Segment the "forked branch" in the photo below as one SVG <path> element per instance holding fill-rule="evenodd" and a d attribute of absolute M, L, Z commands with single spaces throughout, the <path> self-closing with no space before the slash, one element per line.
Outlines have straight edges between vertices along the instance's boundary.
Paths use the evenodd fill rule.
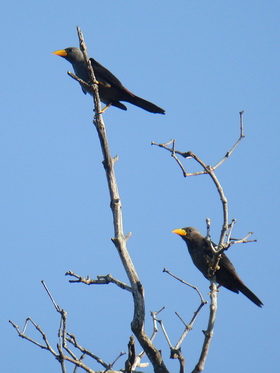
<path fill-rule="evenodd" d="M 223 222 L 219 241 L 218 246 L 218 250 L 223 249 L 223 245 L 225 241 L 226 234 L 229 228 L 228 211 L 228 202 L 222 187 L 214 171 L 227 159 L 228 159 L 241 141 L 245 136 L 244 132 L 243 111 L 239 112 L 240 118 L 240 134 L 238 139 L 232 147 L 221 160 L 214 166 L 208 165 L 204 162 L 194 153 L 190 151 L 184 152 L 176 150 L 175 147 L 176 140 L 171 140 L 167 143 L 163 144 L 159 144 L 154 142 L 152 144 L 171 152 L 171 156 L 175 159 L 181 169 L 183 173 L 184 177 L 196 176 L 206 174 L 208 174 L 212 180 L 219 194 L 222 205 L 223 217 Z M 177 155 L 179 155 L 185 159 L 190 158 L 194 160 L 201 166 L 203 170 L 201 171 L 189 173 L 178 158 Z"/>
<path fill-rule="evenodd" d="M 226 250 L 235 243 L 246 242 L 250 234 L 241 240 L 234 240 L 230 238 L 235 221 L 234 219 L 229 225 L 228 210 L 228 202 L 222 187 L 215 173 L 215 170 L 222 165 L 225 160 L 229 158 L 240 142 L 244 138 L 243 111 L 240 111 L 240 134 L 238 139 L 232 147 L 220 161 L 214 166 L 208 165 L 200 159 L 197 155 L 190 151 L 185 152 L 179 151 L 175 149 L 175 139 L 163 144 L 152 142 L 152 144 L 169 151 L 181 169 L 184 177 L 196 176 L 206 174 L 211 178 L 218 192 L 222 204 L 223 218 L 223 222 L 218 245 L 215 248 L 211 241 L 210 226 L 210 219 L 207 219 L 207 238 L 214 254 L 212 262 L 209 267 L 209 276 L 211 279 L 211 291 L 210 296 L 211 300 L 210 309 L 209 320 L 207 329 L 204 333 L 205 337 L 200 357 L 193 373 L 201 372 L 204 368 L 205 363 L 213 333 L 217 307 L 217 288 L 215 276 L 215 272 L 217 271 L 222 252 Z M 191 173 L 187 172 L 183 164 L 178 157 L 179 155 L 185 159 L 193 159 L 202 167 L 202 171 L 193 172 Z"/>

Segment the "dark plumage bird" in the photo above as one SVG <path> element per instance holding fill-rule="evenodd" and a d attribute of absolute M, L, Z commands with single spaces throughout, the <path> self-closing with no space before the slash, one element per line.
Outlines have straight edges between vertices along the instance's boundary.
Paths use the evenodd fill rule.
<path fill-rule="evenodd" d="M 211 249 L 210 244 L 207 240 L 196 228 L 188 227 L 185 228 L 173 230 L 173 232 L 181 236 L 188 246 L 188 250 L 193 262 L 206 278 L 209 279 L 208 270 L 213 257 L 213 253 Z M 245 285 L 239 277 L 233 265 L 227 256 L 222 252 L 219 264 L 219 269 L 215 272 L 217 283 L 220 285 L 236 293 L 242 293 L 254 303 L 261 308 L 263 304 L 259 298 L 248 288 Z"/>
<path fill-rule="evenodd" d="M 164 110 L 154 104 L 135 95 L 124 87 L 120 81 L 108 70 L 91 57 L 90 59 L 95 75 L 97 82 L 98 80 L 99 93 L 101 101 L 107 105 L 102 111 L 103 112 L 111 105 L 119 108 L 123 110 L 127 110 L 126 106 L 119 101 L 123 101 L 128 102 L 150 112 L 164 114 Z M 88 83 L 90 81 L 88 69 L 82 53 L 80 49 L 72 47 L 61 50 L 53 52 L 53 53 L 62 57 L 71 63 L 76 74 L 79 78 Z M 88 87 L 82 84 L 82 89 L 85 94 L 88 92 L 91 93 Z"/>

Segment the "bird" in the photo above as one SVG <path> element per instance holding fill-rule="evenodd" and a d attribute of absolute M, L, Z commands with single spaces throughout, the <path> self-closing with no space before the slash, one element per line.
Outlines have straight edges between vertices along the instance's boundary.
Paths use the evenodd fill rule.
<path fill-rule="evenodd" d="M 101 112 L 103 112 L 111 105 L 123 110 L 127 110 L 127 107 L 119 101 L 128 102 L 149 112 L 154 113 L 165 114 L 165 110 L 148 101 L 145 100 L 135 95 L 126 88 L 123 85 L 111 72 L 94 59 L 90 58 L 90 62 L 94 71 L 95 76 L 98 83 L 99 93 L 101 101 L 106 105 Z M 90 82 L 90 77 L 87 65 L 82 52 L 79 48 L 74 47 L 70 47 L 65 49 L 55 51 L 53 54 L 63 57 L 72 64 L 75 73 L 77 77 L 88 83 Z M 85 94 L 88 93 L 92 94 L 92 90 L 87 86 L 81 84 L 82 89 Z"/>
<path fill-rule="evenodd" d="M 190 227 L 184 227 L 186 228 L 176 229 L 171 232 L 178 234 L 187 244 L 189 253 L 195 266 L 199 269 L 206 278 L 210 281 L 209 272 L 209 265 L 210 265 L 214 255 L 209 242 L 196 228 Z M 224 252 L 222 252 L 217 271 L 215 273 L 217 283 L 231 291 L 237 293 L 241 292 L 249 299 L 258 306 L 262 308 L 263 304 L 262 301 L 245 285 L 238 275 L 233 265 Z M 217 246 L 212 242 L 213 246 Z"/>

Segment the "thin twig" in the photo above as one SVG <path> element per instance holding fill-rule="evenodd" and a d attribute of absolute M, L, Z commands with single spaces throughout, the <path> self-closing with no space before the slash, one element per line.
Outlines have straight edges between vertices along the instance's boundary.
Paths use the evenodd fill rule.
<path fill-rule="evenodd" d="M 18 334 L 21 338 L 25 339 L 39 347 L 43 349 L 48 350 L 49 350 L 57 359 L 58 355 L 53 349 L 49 343 L 46 335 L 42 330 L 31 318 L 27 318 L 22 332 L 20 331 L 19 326 L 18 326 L 10 320 L 9 321 L 11 324 L 16 330 Z M 27 327 L 27 326 L 29 322 L 32 324 L 41 335 L 45 343 L 45 345 L 42 344 L 36 341 L 29 337 L 25 334 Z"/>
<path fill-rule="evenodd" d="M 164 327 L 162 321 L 160 321 L 152 314 L 154 320 L 159 321 L 162 328 L 171 349 L 175 349 L 175 350 L 179 349 L 182 343 L 190 330 L 192 330 L 193 325 L 202 307 L 208 302 L 204 300 L 202 295 L 198 288 L 193 285 L 190 284 L 171 273 L 168 270 L 164 269 L 164 272 L 168 273 L 168 274 L 184 284 L 192 288 L 197 291 L 201 302 L 198 308 L 195 312 L 189 324 L 186 324 L 178 313 L 174 312 L 184 325 L 185 326 L 185 330 L 182 334 L 177 343 L 175 347 L 172 346 Z"/>
<path fill-rule="evenodd" d="M 62 373 L 66 373 L 65 361 L 65 357 L 63 353 L 62 347 L 58 344 L 57 346 L 59 353 L 58 359 L 57 359 L 59 362 L 61 366 L 62 372 Z"/>
<path fill-rule="evenodd" d="M 210 243 L 211 241 L 211 232 L 210 230 L 211 222 L 210 218 L 206 218 L 207 234 L 206 238 Z"/>
<path fill-rule="evenodd" d="M 187 335 L 192 329 L 196 319 L 197 318 L 199 313 L 203 307 L 207 302 L 201 302 L 197 310 L 195 311 L 193 316 L 189 324 L 186 324 L 178 313 L 176 311 L 175 313 L 183 323 L 185 326 L 185 330 L 182 334 L 174 348 L 177 349 L 179 349 Z"/>
<path fill-rule="evenodd" d="M 174 139 L 172 142 L 172 151 L 171 155 L 176 161 L 181 169 L 183 173 L 183 176 L 186 177 L 187 175 L 187 174 L 182 164 L 176 155 L 175 144 L 176 140 Z"/>
<path fill-rule="evenodd" d="M 71 343 L 74 347 L 80 350 L 80 353 L 81 351 L 83 355 L 86 355 L 94 359 L 95 360 L 106 369 L 110 366 L 107 364 L 100 358 L 99 357 L 88 350 L 80 345 L 78 343 L 75 336 L 69 333 L 67 333 L 68 337 L 67 336 L 67 341 Z"/>
<path fill-rule="evenodd" d="M 41 282 L 47 293 L 57 312 L 60 312 L 60 308 L 56 303 L 48 288 L 47 287 L 46 282 L 45 284 L 44 280 L 41 280 Z"/>
<path fill-rule="evenodd" d="M 132 291 L 131 287 L 124 283 L 119 280 L 115 279 L 111 274 L 103 275 L 105 276 L 99 275 L 97 276 L 97 280 L 91 279 L 89 275 L 85 278 L 79 275 L 78 275 L 71 271 L 69 271 L 64 274 L 76 278 L 76 280 L 69 280 L 70 283 L 83 283 L 89 285 L 103 285 L 111 283 L 113 283 L 122 289 L 132 292 Z"/>
<path fill-rule="evenodd" d="M 55 301 L 53 296 L 52 295 L 45 282 L 42 280 L 41 282 L 43 285 L 56 310 L 60 315 L 60 323 L 58 333 L 59 340 L 58 349 L 61 356 L 63 356 L 61 352 L 63 348 L 73 357 L 71 358 L 78 359 L 75 355 L 67 346 L 66 338 L 66 334 L 67 312 L 59 307 Z M 64 372 L 64 366 L 62 365 L 62 369 Z M 62 363 L 62 361 L 61 360 L 61 365 Z"/>
<path fill-rule="evenodd" d="M 103 372 L 105 373 L 112 369 L 112 368 L 114 365 L 120 358 L 121 357 L 126 354 L 125 352 L 121 351 L 114 361 L 112 362 L 114 363 L 109 364 L 109 367 Z"/>
<path fill-rule="evenodd" d="M 201 303 L 207 303 L 207 301 L 205 301 L 202 295 L 202 294 L 197 287 L 185 281 L 173 274 L 165 268 L 164 267 L 163 272 L 165 272 L 174 278 L 186 285 L 194 289 L 198 294 L 200 298 Z"/>
<path fill-rule="evenodd" d="M 162 330 L 167 342 L 170 349 L 174 348 L 173 347 L 170 340 L 165 328 L 162 320 L 158 319 L 156 319 L 157 321 L 160 325 Z"/>
<path fill-rule="evenodd" d="M 247 239 L 253 234 L 253 232 L 249 232 L 244 238 L 240 239 L 234 239 L 234 240 L 232 239 L 229 243 L 228 248 L 233 245 L 236 244 L 242 243 L 246 243 L 257 242 L 257 240 L 256 239 L 250 240 Z"/>
<path fill-rule="evenodd" d="M 184 332 L 176 346 L 174 348 L 172 345 L 164 325 L 163 321 L 156 318 L 155 319 L 160 325 L 162 330 L 170 349 L 170 358 L 173 359 L 178 359 L 180 364 L 180 373 L 183 373 L 185 369 L 185 361 L 183 356 L 181 352 L 180 346 L 187 334 L 190 329 L 191 331 L 191 326 L 187 326 L 183 321 L 181 317 L 177 314 L 177 315 L 184 324 L 186 328 Z M 199 308 L 197 311 L 192 323 L 193 324 L 198 313 L 204 304 L 202 303 L 201 303 Z"/>
<path fill-rule="evenodd" d="M 27 318 L 22 331 L 20 331 L 19 327 L 14 323 L 10 320 L 11 325 L 15 328 L 19 336 L 24 339 L 32 343 L 41 348 L 50 352 L 55 358 L 60 363 L 62 372 L 66 373 L 65 361 L 68 361 L 75 365 L 75 367 L 79 367 L 83 369 L 89 373 L 95 373 L 95 371 L 90 368 L 82 362 L 82 358 L 78 358 L 67 346 L 67 341 L 71 343 L 72 345 L 83 353 L 83 355 L 87 355 L 93 358 L 107 369 L 109 364 L 106 364 L 99 358 L 95 355 L 91 353 L 76 342 L 76 337 L 66 332 L 66 324 L 67 312 L 59 307 L 56 303 L 45 283 L 42 280 L 42 283 L 57 312 L 61 314 L 58 334 L 59 340 L 57 347 L 58 353 L 53 349 L 49 342 L 46 334 L 31 318 Z M 40 343 L 26 335 L 27 329 L 29 323 L 31 323 L 40 334 L 45 344 Z M 69 355 L 65 355 L 63 350 L 65 350 Z"/>
<path fill-rule="evenodd" d="M 236 223 L 236 219 L 232 219 L 232 221 L 229 225 L 228 234 L 227 233 L 228 239 L 227 237 L 226 245 L 229 244 L 230 238 L 231 240 L 231 236 L 235 223 Z"/>
<path fill-rule="evenodd" d="M 164 149 L 170 152 L 171 152 L 171 156 L 175 159 L 179 166 L 182 170 L 184 178 L 185 177 L 202 175 L 203 174 L 207 174 L 207 172 L 206 171 L 202 171 L 190 173 L 188 173 L 180 161 L 179 161 L 178 157 L 174 156 L 177 154 L 180 155 L 184 158 L 191 158 L 190 152 L 182 152 L 174 149 L 174 144 L 176 141 L 177 140 L 173 139 L 168 142 L 163 144 L 161 144 L 157 143 L 153 141 L 152 140 L 151 145 L 154 145 Z M 169 146 L 171 143 L 173 147 L 169 148 Z"/>
<path fill-rule="evenodd" d="M 244 111 L 240 111 L 239 113 L 240 119 L 240 136 L 239 138 L 229 151 L 226 154 L 223 159 L 214 166 L 213 169 L 214 170 L 220 166 L 225 160 L 229 158 L 235 149 L 239 144 L 244 137 L 245 137 L 244 130 L 244 124 L 243 117 Z"/>
<path fill-rule="evenodd" d="M 77 373 L 79 367 L 78 366 L 77 364 L 74 369 L 73 373 Z M 83 358 L 84 360 L 85 354 L 82 354 L 79 360 L 80 361 L 82 362 Z"/>
<path fill-rule="evenodd" d="M 72 78 L 78 82 L 83 86 L 84 86 L 88 89 L 90 89 L 88 90 L 92 89 L 92 85 L 89 84 L 81 79 L 71 72 L 69 71 L 67 71 L 67 74 Z"/>

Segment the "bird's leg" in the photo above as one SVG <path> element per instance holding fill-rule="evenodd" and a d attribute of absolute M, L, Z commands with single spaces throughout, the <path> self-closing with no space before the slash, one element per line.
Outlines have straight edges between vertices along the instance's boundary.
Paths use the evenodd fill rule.
<path fill-rule="evenodd" d="M 111 88 L 111 85 L 110 84 L 105 82 L 97 81 L 97 84 L 107 88 Z"/>
<path fill-rule="evenodd" d="M 113 104 L 111 103 L 107 104 L 100 112 L 100 114 L 102 114 Z"/>

